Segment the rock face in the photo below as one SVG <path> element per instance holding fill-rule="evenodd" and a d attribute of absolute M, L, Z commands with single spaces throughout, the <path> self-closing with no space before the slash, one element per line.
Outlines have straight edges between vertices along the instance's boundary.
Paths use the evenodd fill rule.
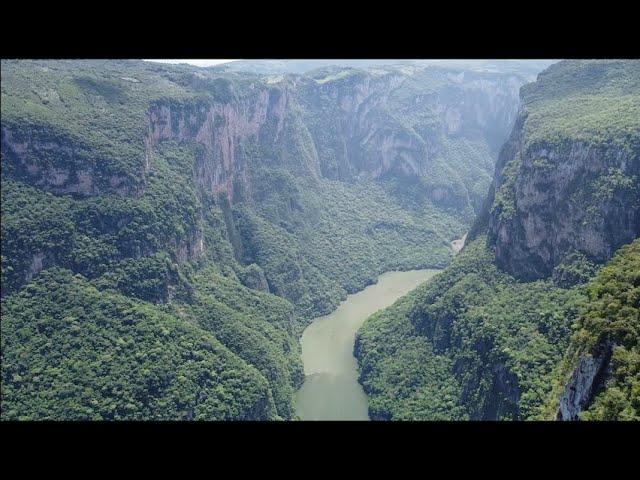
<path fill-rule="evenodd" d="M 606 131 L 602 134 L 564 132 L 557 125 L 558 132 L 551 131 L 542 135 L 535 130 L 544 130 L 538 124 L 534 130 L 532 115 L 540 123 L 541 114 L 537 111 L 559 101 L 546 92 L 544 98 L 533 89 L 523 89 L 523 105 L 511 136 L 502 149 L 496 168 L 493 190 L 489 198 L 489 242 L 495 246 L 496 259 L 500 267 L 523 281 L 548 277 L 569 251 L 582 252 L 589 260 L 599 263 L 605 262 L 622 245 L 631 241 L 640 234 L 640 142 L 632 124 L 629 134 Z M 562 128 L 574 128 L 572 122 L 579 125 L 598 113 L 589 111 L 589 117 L 581 118 L 582 112 L 572 113 L 569 107 L 563 105 L 558 111 L 568 110 L 563 119 Z M 543 78 L 539 90 L 553 79 L 553 70 L 547 79 Z M 605 118 L 596 127 L 603 129 L 608 127 L 610 121 Z M 570 98 L 561 100 L 570 104 Z"/>
<path fill-rule="evenodd" d="M 40 272 L 45 264 L 44 259 L 45 261 L 45 254 L 42 252 L 38 252 L 33 255 L 32 259 L 31 264 L 25 275 L 25 282 L 29 282 L 33 277 L 35 275 Z"/>
<path fill-rule="evenodd" d="M 611 347 L 608 346 L 602 349 L 600 353 L 594 356 L 588 355 L 582 355 L 568 382 L 565 386 L 564 390 L 560 398 L 556 419 L 563 421 L 571 421 L 578 420 L 580 414 L 589 404 L 600 386 L 602 385 L 611 355 Z"/>
<path fill-rule="evenodd" d="M 78 146 L 75 142 L 57 138 L 49 138 L 45 135 L 35 132 L 23 138 L 18 138 L 9 127 L 3 126 L 1 145 L 3 157 L 7 158 L 6 168 L 10 169 L 12 174 L 56 194 L 70 194 L 83 197 L 98 195 L 103 192 L 112 192 L 123 196 L 136 193 L 135 185 L 125 175 L 111 174 L 103 175 L 98 173 L 98 168 L 93 164 L 84 161 L 84 157 L 77 150 L 82 150 L 82 146 Z"/>
<path fill-rule="evenodd" d="M 263 270 L 256 264 L 251 264 L 242 271 L 238 275 L 241 282 L 247 287 L 255 290 L 262 291 L 269 293 L 270 289 L 265 275 Z"/>
<path fill-rule="evenodd" d="M 579 141 L 559 148 L 548 145 L 542 145 L 524 152 L 512 144 L 505 148 L 503 161 L 507 165 L 520 159 L 521 165 L 514 179 L 506 178 L 505 169 L 497 179 L 497 190 L 513 188 L 514 208 L 512 215 L 498 213 L 491 216 L 490 235 L 496 247 L 496 258 L 500 266 L 520 279 L 531 280 L 549 276 L 555 266 L 559 264 L 568 251 L 577 250 L 596 262 L 605 262 L 622 245 L 631 241 L 640 234 L 640 210 L 637 187 L 633 183 L 640 172 L 640 149 L 628 153 L 617 147 L 595 146 Z M 612 190 L 599 199 L 598 186 L 612 183 Z M 510 142 L 522 143 L 520 132 Z M 618 177 L 627 184 L 615 185 Z"/>
<path fill-rule="evenodd" d="M 462 155 L 460 148 L 468 143 L 485 146 L 487 159 L 504 140 L 516 116 L 518 101 L 518 89 L 525 79 L 516 75 L 495 75 L 434 69 L 407 72 L 403 71 L 372 75 L 357 71 L 320 72 L 311 80 L 300 80 L 298 84 L 299 98 L 303 118 L 313 140 L 323 177 L 347 181 L 360 176 L 377 179 L 396 178 L 410 184 L 418 179 L 428 198 L 438 205 L 463 210 L 471 206 L 478 209 L 487 186 L 474 187 L 492 168 L 493 160 L 479 160 L 477 151 Z M 448 173 L 450 182 L 440 182 L 443 170 L 452 169 L 457 173 Z M 458 164 L 476 156 L 467 167 Z M 464 178 L 466 172 L 471 178 Z"/>
<path fill-rule="evenodd" d="M 481 359 L 482 368 L 478 368 L 478 363 L 467 360 L 459 362 L 454 369 L 455 374 L 462 376 L 466 373 L 474 371 L 474 375 L 467 376 L 468 380 L 463 386 L 459 399 L 460 403 L 468 406 L 471 420 L 492 420 L 503 419 L 518 420 L 520 414 L 518 406 L 521 393 L 518 382 L 518 377 L 501 362 L 496 362 L 489 354 L 488 346 L 478 345 L 474 353 Z"/>
<path fill-rule="evenodd" d="M 175 239 L 172 247 L 172 251 L 175 252 L 176 262 L 180 265 L 188 261 L 197 260 L 202 254 L 204 250 L 204 241 L 202 231 L 196 230 L 191 232 L 183 239 Z"/>
<path fill-rule="evenodd" d="M 518 403 L 520 399 L 521 393 L 518 382 L 518 377 L 512 372 L 503 363 L 498 363 L 493 366 L 492 373 L 493 382 L 484 408 L 482 420 L 501 419 L 515 419 L 519 418 L 519 412 Z"/>
<path fill-rule="evenodd" d="M 452 83 L 438 95 L 425 95 L 422 99 L 422 103 L 434 108 L 445 127 L 444 132 L 448 135 L 484 138 L 494 153 L 498 151 L 505 139 L 505 134 L 513 124 L 517 113 L 519 87 L 524 83 L 522 78 L 515 75 L 507 76 L 485 76 L 470 72 L 461 72 L 455 75 L 450 73 L 446 76 Z"/>
<path fill-rule="evenodd" d="M 123 201 L 122 210 L 132 198 L 147 203 L 149 186 L 170 167 L 183 168 L 195 195 L 224 212 L 221 237 L 230 240 L 237 260 L 246 264 L 257 262 L 246 256 L 233 211 L 241 202 L 258 209 L 270 194 L 281 195 L 283 187 L 273 178 L 318 179 L 355 183 L 363 179 L 380 182 L 393 200 L 420 210 L 425 206 L 442 208 L 463 220 L 470 220 L 489 184 L 496 142 L 505 137 L 518 109 L 517 87 L 527 80 L 523 75 L 418 67 L 392 67 L 375 69 L 329 68 L 302 75 L 267 77 L 239 74 L 224 76 L 214 72 L 138 66 L 124 78 L 127 62 L 116 65 L 70 63 L 64 73 L 53 74 L 48 66 L 12 67 L 13 78 L 2 82 L 22 94 L 3 97 L 2 148 L 3 177 L 59 195 L 70 195 L 81 201 L 107 203 Z M 174 235 L 164 235 L 161 227 L 157 239 L 118 237 L 118 256 L 140 258 L 167 249 L 177 264 L 200 258 L 208 243 L 199 214 L 185 215 Z M 30 261 L 42 246 L 26 252 L 28 258 L 11 272 L 23 284 L 42 268 L 49 268 L 56 253 L 46 251 L 42 261 Z M 120 212 L 100 230 L 116 238 L 134 217 Z M 273 212 L 272 222 L 282 228 L 287 212 L 301 212 L 302 206 L 292 194 L 286 211 Z M 32 101 L 47 114 L 31 118 L 26 107 Z M 246 282 L 264 291 L 270 286 L 259 276 Z M 175 157 L 163 155 L 174 148 L 182 152 Z M 34 88 L 20 91 L 27 83 Z"/>
<path fill-rule="evenodd" d="M 287 87 L 280 89 L 263 89 L 243 99 L 236 98 L 224 103 L 203 102 L 194 104 L 180 104 L 165 102 L 157 102 L 149 108 L 149 134 L 147 139 L 145 157 L 150 160 L 159 142 L 168 140 L 185 141 L 192 141 L 203 147 L 203 152 L 197 162 L 195 176 L 202 190 L 216 194 L 224 191 L 231 202 L 234 197 L 234 189 L 239 184 L 248 185 L 249 181 L 247 174 L 247 148 L 250 143 L 274 145 L 281 139 L 289 100 Z"/>
<path fill-rule="evenodd" d="M 415 174 L 421 174 L 416 164 L 406 165 L 407 158 L 419 152 L 419 146 L 399 130 L 398 125 L 391 125 L 389 119 L 377 114 L 387 105 L 390 93 L 401 85 L 405 79 L 402 75 L 392 74 L 376 77 L 360 72 L 351 72 L 348 76 L 326 81 L 326 77 L 318 81 L 306 79 L 300 81 L 300 101 L 302 108 L 302 114 L 313 138 L 322 175 L 327 178 L 348 181 L 361 174 L 365 174 L 373 178 L 378 178 L 394 167 L 396 163 Z"/>
<path fill-rule="evenodd" d="M 149 123 L 145 157 L 147 168 L 159 143 L 168 140 L 196 142 L 203 149 L 196 166 L 195 178 L 203 191 L 218 194 L 223 192 L 231 203 L 251 195 L 252 183 L 250 165 L 252 161 L 267 167 L 283 167 L 295 174 L 349 182 L 359 177 L 372 178 L 433 179 L 435 163 L 443 161 L 445 139 L 480 141 L 490 151 L 503 140 L 515 117 L 518 102 L 517 89 L 525 80 L 517 75 L 487 75 L 441 71 L 424 73 L 425 79 L 415 78 L 397 71 L 376 74 L 349 69 L 319 73 L 315 77 L 291 76 L 274 83 L 256 83 L 250 93 L 237 94 L 230 85 L 231 93 L 225 100 L 205 100 L 192 102 L 158 101 L 152 104 L 148 113 Z M 428 180 L 421 183 L 429 198 L 435 203 L 462 209 L 468 207 L 471 195 L 463 192 L 465 185 L 430 184 Z M 424 82 L 431 81 L 431 76 L 439 81 L 438 90 L 425 89 Z M 492 161 L 474 167 L 490 171 Z"/>
<path fill-rule="evenodd" d="M 375 179 L 398 178 L 420 179 L 427 196 L 436 204 L 464 210 L 478 205 L 490 180 L 482 181 L 478 192 L 465 192 L 474 188 L 472 180 L 433 183 L 435 178 L 441 178 L 453 154 L 456 161 L 465 161 L 467 152 L 450 152 L 444 143 L 463 141 L 480 142 L 480 150 L 494 153 L 508 132 L 517 111 L 519 86 L 527 80 L 523 75 L 466 71 L 429 67 L 372 69 L 331 68 L 304 75 L 287 75 L 274 78 L 236 76 L 238 81 L 220 78 L 214 73 L 190 75 L 180 85 L 206 94 L 184 98 L 160 97 L 149 102 L 146 119 L 141 115 L 130 119 L 131 128 L 123 150 L 119 139 L 97 133 L 89 142 L 66 130 L 47 124 L 29 125 L 24 119 L 9 117 L 3 119 L 2 144 L 3 165 L 13 175 L 53 193 L 87 197 L 113 193 L 123 196 L 142 195 L 154 154 L 160 143 L 169 140 L 197 143 L 202 149 L 193 174 L 203 192 L 226 195 L 231 203 L 251 194 L 251 175 L 248 166 L 253 160 L 266 167 L 283 167 L 295 174 L 350 182 L 361 176 Z M 91 102 L 125 101 L 122 91 L 113 99 L 99 88 L 100 99 L 93 98 L 99 83 L 84 81 L 85 93 Z M 488 154 L 469 162 L 489 176 L 494 159 Z"/>

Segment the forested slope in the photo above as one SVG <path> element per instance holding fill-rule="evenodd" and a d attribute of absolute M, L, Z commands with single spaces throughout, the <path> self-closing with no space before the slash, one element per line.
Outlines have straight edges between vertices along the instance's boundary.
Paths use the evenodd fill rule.
<path fill-rule="evenodd" d="M 532 419 L 626 419 L 637 418 L 637 345 L 640 308 L 637 297 L 637 242 L 624 246 L 640 235 L 640 115 L 640 70 L 638 61 L 566 61 L 550 66 L 534 83 L 521 88 L 521 110 L 511 135 L 500 154 L 490 194 L 469 235 L 468 244 L 445 271 L 390 308 L 371 317 L 360 330 L 356 345 L 362 384 L 371 398 L 371 413 L 375 418 Z"/>
<path fill-rule="evenodd" d="M 516 72 L 477 72 L 437 68 L 320 69 L 305 75 L 256 75 L 132 61 L 2 61 L 2 419 L 83 418 L 239 418 L 295 418 L 291 397 L 303 378 L 297 338 L 303 326 L 317 315 L 329 312 L 349 293 L 361 289 L 385 270 L 445 266 L 451 261 L 450 241 L 466 231 L 489 185 L 496 146 L 515 118 L 518 88 L 526 79 Z M 151 364 L 159 358 L 166 365 L 154 370 Z"/>
<path fill-rule="evenodd" d="M 609 420 L 640 420 L 640 352 L 638 348 L 638 341 L 640 334 L 640 239 L 621 248 L 607 265 L 601 269 L 596 277 L 587 287 L 588 298 L 581 312 L 559 376 L 558 385 L 562 388 L 560 398 L 554 396 L 550 406 L 551 411 L 557 411 L 558 419 Z"/>

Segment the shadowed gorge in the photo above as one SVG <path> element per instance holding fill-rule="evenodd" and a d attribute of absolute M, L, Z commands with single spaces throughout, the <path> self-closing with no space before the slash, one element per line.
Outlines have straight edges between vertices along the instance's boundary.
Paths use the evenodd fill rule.
<path fill-rule="evenodd" d="M 370 397 L 370 413 L 379 419 L 568 420 L 586 419 L 639 420 L 637 345 L 640 311 L 637 244 L 640 201 L 638 169 L 640 165 L 639 61 L 562 61 L 547 68 L 535 82 L 521 87 L 521 108 L 511 134 L 501 151 L 488 197 L 466 240 L 464 248 L 441 274 L 394 305 L 368 319 L 357 335 L 356 350 L 360 368 L 360 380 Z"/>
<path fill-rule="evenodd" d="M 442 419 L 637 418 L 637 286 L 634 240 L 640 231 L 638 61 L 310 61 L 240 61 L 209 68 L 131 60 L 2 60 L 1 187 L 2 418 L 9 420 L 148 420 L 294 420 L 310 416 L 297 410 L 296 395 L 322 383 L 306 360 L 327 338 L 312 333 L 333 318 L 335 341 L 322 350 L 348 367 L 348 386 L 332 389 L 357 402 L 359 419 Z M 443 271 L 419 287 L 415 272 Z M 358 299 L 370 298 L 360 310 L 342 315 Z M 616 325 L 603 325 L 603 315 Z"/>

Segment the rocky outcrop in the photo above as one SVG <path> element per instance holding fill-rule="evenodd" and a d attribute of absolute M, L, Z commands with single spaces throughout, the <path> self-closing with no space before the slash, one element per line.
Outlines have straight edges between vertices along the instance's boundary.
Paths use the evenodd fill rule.
<path fill-rule="evenodd" d="M 28 269 L 25 274 L 24 282 L 29 282 L 33 277 L 35 275 L 41 271 L 46 263 L 46 255 L 42 252 L 36 252 L 32 257 L 31 263 Z"/>
<path fill-rule="evenodd" d="M 593 261 L 601 263 L 609 259 L 616 249 L 640 235 L 640 191 L 637 186 L 640 176 L 640 148 L 630 150 L 611 144 L 596 144 L 579 141 L 561 144 L 541 143 L 526 148 L 526 139 L 522 131 L 523 118 L 503 151 L 496 171 L 495 192 L 489 224 L 489 240 L 495 247 L 496 258 L 499 266 L 520 279 L 527 280 L 548 277 L 569 251 L 580 251 Z"/>
<path fill-rule="evenodd" d="M 451 242 L 451 247 L 454 252 L 457 253 L 462 250 L 463 246 L 464 247 L 467 235 L 466 233 L 462 238 L 456 239 L 452 241 Z"/>
<path fill-rule="evenodd" d="M 518 377 L 506 367 L 504 363 L 497 363 L 492 366 L 491 377 L 492 381 L 490 390 L 487 396 L 484 410 L 481 416 L 483 420 L 503 419 L 514 420 L 519 419 L 520 415 L 518 404 L 519 404 L 521 393 L 519 386 Z"/>
<path fill-rule="evenodd" d="M 637 88 L 638 62 L 590 61 L 569 61 L 557 63 L 541 74 L 536 82 L 522 89 L 522 106 L 511 136 L 501 151 L 487 208 L 489 241 L 495 248 L 496 259 L 500 267 L 522 280 L 547 278 L 569 252 L 581 252 L 592 262 L 603 263 L 620 247 L 640 235 L 640 145 L 637 126 L 637 113 L 624 95 Z"/>
<path fill-rule="evenodd" d="M 248 171 L 248 161 L 257 153 L 261 162 L 279 164 L 283 162 L 287 152 L 286 128 L 292 114 L 291 95 L 287 86 L 268 88 L 264 87 L 243 98 L 234 96 L 226 101 L 206 101 L 181 103 L 160 101 L 153 104 L 148 111 L 149 127 L 145 157 L 147 162 L 151 163 L 154 151 L 160 142 L 170 140 L 195 142 L 204 148 L 197 161 L 194 176 L 201 190 L 216 195 L 224 193 L 231 204 L 241 192 L 250 192 L 251 181 Z M 313 175 L 316 166 L 306 163 L 300 168 Z"/>
<path fill-rule="evenodd" d="M 7 159 L 3 166 L 15 176 L 55 194 L 69 194 L 83 197 L 96 195 L 106 192 L 124 195 L 136 194 L 138 187 L 131 179 L 123 175 L 99 172 L 95 162 L 87 162 L 82 152 L 84 146 L 76 141 L 61 139 L 54 135 L 49 138 L 36 131 L 26 135 L 16 135 L 11 128 L 3 125 L 1 147 L 3 158 Z"/>
<path fill-rule="evenodd" d="M 193 261 L 198 259 L 202 254 L 204 250 L 204 243 L 203 232 L 196 230 L 191 232 L 182 239 L 176 239 L 172 250 L 174 254 L 176 262 L 180 265 L 185 263 L 188 261 Z"/>
<path fill-rule="evenodd" d="M 264 272 L 261 267 L 254 263 L 249 265 L 237 274 L 242 284 L 249 288 L 260 291 L 270 293 L 270 289 Z"/>
<path fill-rule="evenodd" d="M 580 356 L 578 363 L 565 387 L 560 399 L 556 419 L 564 421 L 573 421 L 579 419 L 579 414 L 587 408 L 600 387 L 603 385 L 612 351 L 611 346 L 609 345 L 602 348 L 600 352 L 595 355 L 591 355 L 585 354 Z"/>

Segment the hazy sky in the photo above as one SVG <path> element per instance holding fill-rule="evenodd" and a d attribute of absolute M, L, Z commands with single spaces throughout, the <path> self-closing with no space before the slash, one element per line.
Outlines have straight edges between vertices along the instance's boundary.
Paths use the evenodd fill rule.
<path fill-rule="evenodd" d="M 234 61 L 230 59 L 148 59 L 145 61 L 151 61 L 156 62 L 177 64 L 182 63 L 186 63 L 197 66 L 204 67 L 212 66 L 232 61 Z"/>

